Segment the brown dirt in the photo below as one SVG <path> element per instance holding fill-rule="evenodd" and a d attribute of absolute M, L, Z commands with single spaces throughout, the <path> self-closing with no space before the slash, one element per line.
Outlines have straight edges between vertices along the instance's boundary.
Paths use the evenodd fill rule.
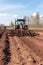
<path fill-rule="evenodd" d="M 9 38 L 9 52 L 11 53 L 10 57 L 10 61 L 9 59 L 8 63 L 4 63 L 6 62 L 2 59 L 5 58 L 5 52 L 4 54 L 3 49 L 5 49 L 5 46 L 6 42 L 5 44 L 6 37 L 6 33 L 7 32 L 3 33 L 1 40 L 0 38 L 0 65 L 43 65 L 43 31 L 37 31 L 35 30 L 36 33 L 38 33 L 40 34 L 34 37 L 27 36 L 21 37 L 16 36 L 12 37 L 11 36 L 7 37 Z"/>

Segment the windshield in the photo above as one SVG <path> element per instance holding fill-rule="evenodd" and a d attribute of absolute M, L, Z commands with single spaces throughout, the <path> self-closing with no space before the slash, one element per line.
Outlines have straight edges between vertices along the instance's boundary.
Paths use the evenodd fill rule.
<path fill-rule="evenodd" d="M 17 24 L 20 25 L 21 23 L 21 25 L 25 24 L 25 21 L 17 21 Z"/>

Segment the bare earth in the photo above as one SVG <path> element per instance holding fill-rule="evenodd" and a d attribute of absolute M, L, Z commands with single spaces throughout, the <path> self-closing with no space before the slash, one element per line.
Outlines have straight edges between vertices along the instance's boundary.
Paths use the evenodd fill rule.
<path fill-rule="evenodd" d="M 8 37 L 9 38 L 9 41 L 10 43 L 9 43 L 9 52 L 11 52 L 9 53 L 9 56 L 6 56 L 6 57 L 9 57 L 10 58 L 7 64 L 6 63 L 5 61 L 6 61 L 6 59 L 4 59 L 5 58 L 5 52 L 2 51 L 5 49 L 5 45 L 6 45 L 5 40 L 6 39 L 5 33 L 2 35 L 2 38 L 0 38 L 0 65 L 43 65 L 43 31 L 35 31 L 40 34 L 34 37 L 30 37 L 30 36 L 18 37 L 18 36 L 14 36 L 14 37 L 12 37 L 10 36 Z M 11 55 L 10 55 L 11 54 Z M 10 56 L 10 57 L 9 57 Z M 3 59 L 4 59 L 4 60 Z"/>

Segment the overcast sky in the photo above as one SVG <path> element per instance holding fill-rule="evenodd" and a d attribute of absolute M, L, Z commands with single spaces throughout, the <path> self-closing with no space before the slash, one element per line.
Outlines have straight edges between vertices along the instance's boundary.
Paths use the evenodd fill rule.
<path fill-rule="evenodd" d="M 41 16 L 42 14 L 43 16 L 43 0 L 0 0 L 0 23 L 7 24 L 9 24 L 12 19 L 14 21 L 15 18 L 19 18 L 20 16 L 20 18 L 26 16 L 30 16 L 35 12 L 39 12 Z"/>

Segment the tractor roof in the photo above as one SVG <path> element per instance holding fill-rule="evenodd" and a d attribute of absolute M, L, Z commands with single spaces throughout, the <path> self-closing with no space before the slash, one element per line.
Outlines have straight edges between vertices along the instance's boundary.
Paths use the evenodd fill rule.
<path fill-rule="evenodd" d="M 25 21 L 25 19 L 17 19 L 17 21 Z"/>

